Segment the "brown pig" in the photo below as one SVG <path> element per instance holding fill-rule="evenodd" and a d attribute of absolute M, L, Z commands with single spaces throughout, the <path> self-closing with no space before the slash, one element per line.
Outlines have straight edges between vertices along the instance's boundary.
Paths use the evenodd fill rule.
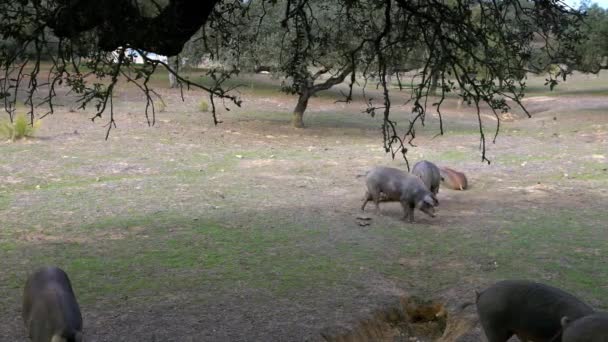
<path fill-rule="evenodd" d="M 465 174 L 463 173 L 447 167 L 441 167 L 440 170 L 441 178 L 441 182 L 442 186 L 446 187 L 453 190 L 463 190 L 467 189 L 468 185 L 467 179 Z"/>

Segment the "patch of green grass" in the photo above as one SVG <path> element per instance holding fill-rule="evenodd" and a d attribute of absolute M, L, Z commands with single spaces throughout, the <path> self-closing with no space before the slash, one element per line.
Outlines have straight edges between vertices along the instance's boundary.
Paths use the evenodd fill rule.
<path fill-rule="evenodd" d="M 571 174 L 570 177 L 578 180 L 585 181 L 595 181 L 604 182 L 608 181 L 608 164 L 598 162 L 590 161 L 582 161 L 576 164 L 580 168 Z"/>
<path fill-rule="evenodd" d="M 231 170 L 238 164 L 239 160 L 235 155 L 228 154 L 212 158 L 208 156 L 189 156 L 193 161 L 187 160 L 187 165 L 193 165 L 200 164 L 197 168 L 188 167 L 184 167 L 183 163 L 159 161 L 155 164 L 165 163 L 164 169 L 169 169 L 171 172 L 154 174 L 107 174 L 96 177 L 88 177 L 71 174 L 58 180 L 50 180 L 45 177 L 32 176 L 26 173 L 23 174 L 25 182 L 6 185 L 6 189 L 11 192 L 22 191 L 53 191 L 74 188 L 90 188 L 94 185 L 99 184 L 119 184 L 122 182 L 128 182 L 140 180 L 147 181 L 154 179 L 160 180 L 170 178 L 186 180 L 198 179 L 202 177 L 207 177 L 222 172 L 227 172 Z M 5 195 L 0 193 L 0 209 L 10 201 L 9 192 Z M 257 152 L 243 152 L 243 154 L 252 156 L 261 155 L 263 151 Z M 14 176 L 21 176 L 19 173 Z M 75 166 L 83 165 L 79 163 Z"/>
<path fill-rule="evenodd" d="M 573 88 L 562 85 L 557 87 L 552 91 L 547 87 L 540 86 L 532 87 L 527 88 L 527 96 L 575 96 L 579 95 L 592 96 L 608 96 L 608 88 L 603 87 L 591 89 L 581 89 Z"/>
<path fill-rule="evenodd" d="M 368 115 L 355 112 L 319 112 L 319 107 L 311 105 L 304 114 L 304 122 L 307 127 L 316 128 L 332 128 L 339 127 L 343 130 L 350 129 L 357 129 L 356 134 L 360 134 L 360 129 L 372 129 L 380 127 L 381 121 L 378 115 L 374 119 Z M 292 116 L 292 112 L 286 111 L 283 107 L 275 111 L 263 111 L 247 110 L 246 112 L 240 113 L 237 119 L 247 118 L 287 125 L 291 125 Z M 295 106 L 296 100 L 294 97 L 293 105 Z M 342 136 L 347 136 L 345 132 Z"/>
<path fill-rule="evenodd" d="M 37 190 L 41 191 L 50 190 L 57 190 L 71 188 L 81 188 L 90 186 L 90 185 L 102 182 L 118 182 L 133 179 L 142 178 L 142 175 L 109 175 L 101 177 L 75 177 L 68 179 L 50 181 L 39 178 L 30 178 L 27 182 L 12 184 L 9 188 L 10 191 L 20 191 L 24 190 L 26 191 Z M 0 196 L 0 209 L 2 205 L 1 194 Z"/>
<path fill-rule="evenodd" d="M 457 225 L 453 225 L 439 231 L 417 226 L 405 226 L 400 222 L 383 227 L 374 226 L 373 238 L 381 241 L 370 245 L 376 248 L 361 250 L 360 244 L 341 244 L 337 246 L 339 253 L 348 255 L 348 263 L 352 268 L 366 267 L 398 281 L 406 281 L 412 289 L 418 288 L 423 293 L 432 294 L 458 283 L 463 277 L 497 280 L 509 278 L 534 280 L 551 284 L 568 290 L 597 303 L 606 303 L 608 275 L 605 271 L 605 266 L 608 261 L 608 247 L 603 223 L 608 221 L 608 214 L 593 208 L 566 209 L 562 208 L 520 211 L 504 210 L 495 212 L 495 220 L 480 231 Z"/>
<path fill-rule="evenodd" d="M 579 294 L 587 294 L 599 302 L 608 295 L 608 289 L 603 286 L 608 280 L 604 265 L 608 262 L 608 245 L 602 223 L 608 220 L 608 214 L 592 209 L 588 210 L 561 209 L 557 210 L 529 210 L 519 213 L 510 213 L 504 216 L 505 224 L 491 239 L 485 241 L 479 240 L 469 244 L 465 249 L 470 256 L 485 255 L 484 259 L 490 261 L 495 260 L 498 265 L 492 276 L 498 279 L 509 278 L 526 278 L 549 283 L 574 291 Z"/>
<path fill-rule="evenodd" d="M 0 248 L 6 261 L 13 260 L 26 251 L 30 256 L 26 262 L 31 267 L 48 264 L 57 265 L 63 268 L 69 273 L 83 303 L 89 303 L 103 299 L 111 302 L 127 296 L 136 300 L 148 293 L 190 291 L 199 287 L 204 293 L 211 288 L 230 289 L 237 282 L 247 287 L 268 290 L 278 295 L 284 295 L 316 286 L 328 287 L 344 278 L 347 270 L 338 260 L 328 255 L 309 252 L 304 246 L 318 238 L 319 231 L 296 226 L 273 227 L 254 225 L 247 227 L 230 227 L 179 216 L 176 212 L 168 212 L 151 216 L 110 217 L 81 228 L 82 231 L 97 232 L 109 231 L 122 232 L 126 235 L 123 239 L 94 241 L 87 243 L 44 243 L 34 248 L 26 243 L 2 244 Z M 138 233 L 130 233 L 132 227 L 137 227 Z M 172 284 L 170 290 L 166 284 Z"/>
<path fill-rule="evenodd" d="M 604 96 L 608 95 L 608 87 L 606 81 L 607 73 L 602 73 L 601 77 L 596 77 L 579 74 L 569 78 L 566 82 L 561 82 L 551 91 L 548 86 L 544 86 L 544 77 L 532 77 L 527 81 L 526 96 L 573 96 L 577 95 L 596 96 Z"/>
<path fill-rule="evenodd" d="M 0 193 L 0 210 L 4 210 L 8 208 L 11 205 L 12 201 L 12 195 L 11 195 L 7 193 L 4 192 Z"/>
<path fill-rule="evenodd" d="M 596 181 L 601 182 L 603 183 L 608 182 L 608 172 L 606 172 L 604 167 L 603 169 L 598 169 L 590 171 L 575 173 L 569 177 L 579 180 L 586 181 Z"/>
<path fill-rule="evenodd" d="M 576 164 L 579 168 L 568 173 L 568 178 L 575 180 L 582 181 L 586 181 L 604 183 L 608 182 L 608 165 L 598 162 L 580 161 Z M 559 172 L 551 175 L 547 180 L 556 181 L 562 181 L 565 177 L 563 172 Z"/>
<path fill-rule="evenodd" d="M 477 159 L 477 156 L 471 151 L 464 151 L 452 150 L 450 151 L 446 151 L 442 152 L 437 155 L 436 160 L 439 160 L 449 162 L 471 161 L 473 158 Z"/>
<path fill-rule="evenodd" d="M 0 251 L 4 253 L 7 253 L 13 251 L 17 248 L 17 244 L 15 242 L 7 241 L 0 241 Z"/>
<path fill-rule="evenodd" d="M 497 164 L 502 165 L 513 165 L 518 166 L 524 163 L 540 163 L 550 161 L 552 157 L 545 155 L 535 155 L 529 154 L 531 155 L 511 154 L 500 154 L 495 157 L 494 160 Z"/>

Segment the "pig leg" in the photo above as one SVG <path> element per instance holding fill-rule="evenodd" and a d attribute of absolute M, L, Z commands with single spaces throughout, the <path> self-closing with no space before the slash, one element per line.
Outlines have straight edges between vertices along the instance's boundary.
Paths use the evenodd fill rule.
<path fill-rule="evenodd" d="M 481 324 L 489 342 L 507 342 L 513 335 L 513 333 L 501 327 L 497 327 L 492 324 L 485 323 L 485 325 L 483 319 Z M 527 340 L 521 340 L 525 342 Z"/>
<path fill-rule="evenodd" d="M 381 194 L 380 190 L 376 189 L 369 189 L 368 187 L 366 202 L 370 200 L 370 198 L 374 202 L 376 209 L 376 214 L 381 214 L 380 211 L 379 203 L 381 198 Z"/>
<path fill-rule="evenodd" d="M 488 342 L 506 342 L 510 339 L 513 334 L 506 332 L 499 331 L 497 332 L 491 332 L 490 334 L 486 334 L 488 339 Z M 523 340 L 523 342 L 527 342 L 527 340 Z"/>
<path fill-rule="evenodd" d="M 373 199 L 369 191 L 366 191 L 366 192 L 363 199 L 363 203 L 361 209 L 361 211 L 364 211 L 365 207 L 368 202 L 368 201 L 373 200 Z"/>
<path fill-rule="evenodd" d="M 414 208 L 412 207 L 407 203 L 402 203 L 402 206 L 404 211 L 404 215 L 403 220 L 407 220 L 409 217 L 409 222 L 412 223 L 414 222 Z"/>

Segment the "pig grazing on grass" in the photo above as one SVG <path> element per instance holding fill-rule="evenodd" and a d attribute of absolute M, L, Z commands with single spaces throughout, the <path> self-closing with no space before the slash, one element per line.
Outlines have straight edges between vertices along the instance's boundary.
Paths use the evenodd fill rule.
<path fill-rule="evenodd" d="M 414 218 L 414 209 L 417 208 L 432 217 L 436 216 L 433 208 L 439 204 L 433 193 L 431 193 L 419 178 L 407 174 L 398 169 L 386 167 L 375 167 L 367 173 L 366 178 L 367 191 L 366 191 L 361 209 L 363 211 L 368 201 L 372 201 L 376 204 L 376 209 L 379 213 L 379 201 L 399 201 L 403 207 L 404 213 L 404 219 L 409 218 L 409 222 L 413 222 Z"/>
<path fill-rule="evenodd" d="M 69 279 L 64 271 L 56 267 L 43 267 L 29 277 L 24 288 L 23 301 L 23 318 L 29 337 L 35 342 L 82 342 L 82 316 Z"/>
<path fill-rule="evenodd" d="M 517 335 L 521 341 L 547 342 L 554 341 L 560 341 L 562 329 L 561 322 L 563 317 L 568 317 L 574 320 L 593 313 L 594 311 L 591 307 L 570 294 L 557 288 L 542 284 L 523 280 L 507 280 L 496 283 L 477 295 L 476 305 L 481 324 L 489 342 L 506 342 L 512 335 Z"/>
<path fill-rule="evenodd" d="M 432 193 L 436 195 L 438 193 L 441 179 L 440 171 L 438 167 L 434 164 L 430 162 L 426 161 L 421 161 L 416 163 L 412 169 L 411 173 L 416 176 L 420 178 L 426 186 Z"/>
<path fill-rule="evenodd" d="M 570 317 L 564 317 L 562 320 L 563 333 L 561 342 L 608 342 L 608 313 L 604 312 L 599 312 L 571 321 Z"/>
<path fill-rule="evenodd" d="M 447 167 L 440 167 L 441 182 L 442 186 L 446 187 L 453 190 L 463 190 L 467 189 L 468 185 L 467 179 L 464 173 L 457 171 Z"/>

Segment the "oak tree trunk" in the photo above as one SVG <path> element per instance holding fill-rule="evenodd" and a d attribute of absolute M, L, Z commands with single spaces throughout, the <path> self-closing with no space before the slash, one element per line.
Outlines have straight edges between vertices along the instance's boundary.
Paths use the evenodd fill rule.
<path fill-rule="evenodd" d="M 179 64 L 179 58 L 180 57 L 177 56 L 173 57 L 169 57 L 168 59 L 168 63 L 170 67 L 174 72 L 178 72 Z M 176 76 L 171 72 L 169 72 L 169 84 L 170 88 L 177 88 L 179 87 L 179 83 Z"/>
<path fill-rule="evenodd" d="M 303 115 L 307 107 L 310 97 L 320 91 L 329 89 L 335 85 L 342 83 L 348 74 L 352 73 L 353 67 L 349 66 L 342 69 L 340 73 L 327 79 L 323 82 L 315 85 L 314 82 L 323 74 L 329 71 L 328 69 L 322 69 L 314 75 L 302 85 L 300 89 L 302 89 L 296 106 L 293 113 L 292 123 L 295 128 L 304 128 Z"/>
<path fill-rule="evenodd" d="M 434 73 L 431 77 L 432 77 L 429 92 L 432 95 L 436 95 L 437 92 L 439 75 L 438 73 Z"/>
<path fill-rule="evenodd" d="M 310 91 L 304 91 L 300 95 L 296 106 L 293 113 L 292 123 L 295 128 L 304 128 L 303 116 L 305 111 L 307 107 L 308 101 L 311 95 Z"/>

